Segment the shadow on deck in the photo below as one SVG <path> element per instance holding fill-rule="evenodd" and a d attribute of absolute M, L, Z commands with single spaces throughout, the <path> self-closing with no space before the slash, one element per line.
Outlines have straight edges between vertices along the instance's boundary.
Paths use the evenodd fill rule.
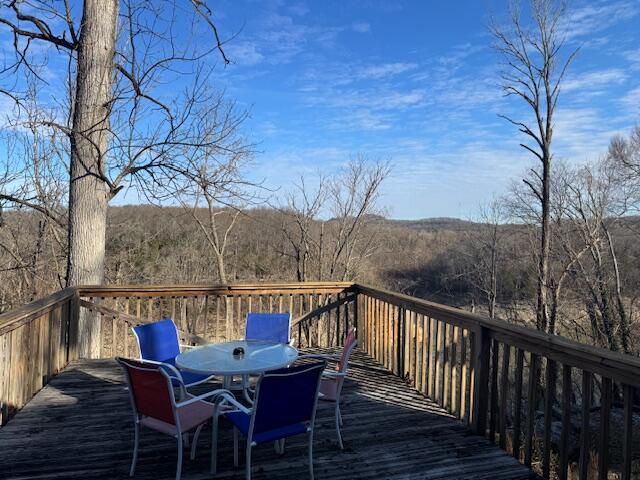
<path fill-rule="evenodd" d="M 532 472 L 484 438 L 472 435 L 462 424 L 360 352 L 352 357 L 350 375 L 343 393 L 343 406 L 345 451 L 338 450 L 333 427 L 333 410 L 329 404 L 320 403 L 314 444 L 315 470 L 317 479 L 477 479 L 521 479 L 536 478 Z M 127 479 L 132 450 L 133 428 L 129 402 L 120 369 L 113 360 L 87 360 L 72 363 L 35 396 L 0 432 L 0 479 Z M 261 445 L 253 451 L 254 479 L 308 479 L 305 437 L 289 439 L 284 456 L 278 456 L 271 445 Z M 143 428 L 136 479 L 174 479 L 176 456 L 174 439 Z M 234 470 L 232 463 L 231 428 L 222 420 L 219 457 L 219 473 L 215 478 L 244 479 L 244 466 Z M 193 461 L 185 460 L 183 475 L 184 480 L 209 478 L 210 429 L 206 428 L 200 440 L 197 458 Z"/>

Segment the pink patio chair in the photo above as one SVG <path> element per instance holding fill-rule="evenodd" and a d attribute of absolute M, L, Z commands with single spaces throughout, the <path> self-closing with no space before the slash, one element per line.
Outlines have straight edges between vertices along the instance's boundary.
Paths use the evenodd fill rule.
<path fill-rule="evenodd" d="M 320 400 L 334 402 L 335 408 L 335 425 L 340 449 L 344 449 L 340 428 L 343 424 L 340 406 L 340 399 L 342 389 L 347 373 L 349 358 L 353 350 L 357 345 L 357 332 L 354 326 L 344 338 L 343 349 L 340 355 L 321 355 L 313 354 L 300 356 L 299 359 L 310 358 L 317 358 L 335 362 L 335 370 L 324 369 L 320 387 Z"/>
<path fill-rule="evenodd" d="M 134 414 L 134 449 L 130 472 L 130 476 L 134 475 L 138 456 L 139 428 L 142 425 L 162 433 L 170 435 L 177 439 L 178 447 L 178 456 L 176 474 L 176 480 L 180 479 L 182 466 L 183 448 L 183 437 L 191 430 L 196 429 L 191 447 L 191 459 L 195 458 L 196 445 L 202 426 L 213 417 L 215 405 L 204 400 L 211 397 L 214 402 L 216 396 L 230 392 L 223 390 L 216 390 L 197 396 L 188 393 L 179 373 L 172 366 L 155 362 L 129 359 L 117 357 L 116 359 L 125 371 L 128 384 L 131 403 Z M 181 401 L 176 401 L 173 385 L 177 378 Z"/>

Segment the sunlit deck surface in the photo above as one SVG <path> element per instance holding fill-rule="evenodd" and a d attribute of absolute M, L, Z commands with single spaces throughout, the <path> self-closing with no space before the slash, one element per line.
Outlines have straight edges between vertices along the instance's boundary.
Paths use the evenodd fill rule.
<path fill-rule="evenodd" d="M 485 439 L 471 434 L 462 424 L 361 353 L 352 356 L 350 375 L 343 393 L 343 406 L 345 451 L 338 450 L 333 427 L 333 410 L 329 404 L 321 403 L 319 407 L 315 443 L 315 473 L 317 479 L 464 479 L 521 479 L 536 478 L 531 471 Z M 133 427 L 128 395 L 124 388 L 122 372 L 113 360 L 86 360 L 73 362 L 36 395 L 0 432 L 0 479 L 127 479 L 132 450 Z M 277 456 L 272 445 L 262 445 L 253 450 L 253 479 L 308 479 L 305 435 L 288 440 L 285 455 Z M 176 441 L 170 437 L 143 428 L 136 479 L 174 479 L 176 460 Z M 206 427 L 201 436 L 196 460 L 191 462 L 185 454 L 183 479 L 209 479 L 210 427 Z M 219 459 L 219 473 L 215 478 L 244 479 L 244 466 L 234 470 L 232 462 L 231 428 L 222 420 Z"/>

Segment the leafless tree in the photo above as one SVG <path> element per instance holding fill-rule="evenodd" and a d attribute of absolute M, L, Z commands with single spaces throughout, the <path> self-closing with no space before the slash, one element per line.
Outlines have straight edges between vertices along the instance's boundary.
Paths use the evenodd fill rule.
<path fill-rule="evenodd" d="M 41 123 L 47 114 L 36 105 L 34 86 L 30 85 L 22 107 L 21 123 L 8 122 L 0 136 L 0 141 L 6 149 L 5 154 L 0 157 L 0 205 L 3 213 L 16 211 L 17 215 L 0 224 L 0 230 L 5 230 L 5 235 L 1 235 L 0 247 L 12 259 L 2 270 L 22 270 L 24 283 L 14 292 L 16 296 L 25 299 L 35 299 L 46 293 L 52 284 L 58 287 L 64 284 L 64 270 L 66 266 L 66 247 L 65 236 L 67 221 L 65 202 L 68 188 L 66 166 L 63 159 L 67 157 L 64 142 L 57 129 L 41 129 Z M 21 222 L 37 225 L 29 243 L 25 246 L 26 228 Z"/>
<path fill-rule="evenodd" d="M 546 331 L 550 330 L 550 290 L 549 267 L 551 251 L 551 192 L 552 146 L 555 112 L 564 76 L 578 50 L 573 50 L 564 58 L 565 48 L 561 24 L 566 12 L 564 1 L 552 0 L 530 0 L 527 20 L 522 20 L 520 6 L 515 2 L 510 4 L 510 24 L 506 29 L 492 22 L 491 30 L 496 40 L 495 48 L 503 56 L 505 68 L 501 76 L 504 95 L 517 97 L 530 109 L 535 119 L 533 123 L 519 120 L 507 115 L 500 115 L 525 135 L 528 141 L 521 143 L 522 147 L 537 159 L 539 168 L 532 169 L 533 178 L 523 179 L 533 193 L 541 211 L 538 268 L 538 279 L 536 317 L 537 328 Z"/>
<path fill-rule="evenodd" d="M 627 353 L 631 353 L 629 318 L 623 295 L 623 288 L 617 252 L 612 233 L 628 212 L 627 208 L 630 203 L 629 191 L 619 182 L 620 178 L 606 158 L 598 162 L 571 170 L 558 179 L 558 188 L 563 190 L 566 201 L 564 233 L 562 239 L 563 247 L 569 258 L 573 259 L 578 286 L 584 290 L 583 297 L 586 304 L 594 342 L 612 350 L 621 350 Z M 576 250 L 584 251 L 587 255 L 577 255 Z M 573 244 L 579 244 L 578 249 Z"/>
<path fill-rule="evenodd" d="M 317 185 L 312 189 L 302 175 L 299 180 L 294 186 L 294 190 L 288 193 L 286 203 L 280 210 L 284 213 L 281 226 L 281 230 L 286 240 L 287 247 L 282 249 L 282 254 L 294 258 L 297 280 L 301 282 L 308 280 L 311 275 L 309 264 L 313 258 L 317 258 L 319 247 L 316 230 L 319 230 L 319 216 L 326 200 L 327 194 L 327 181 L 322 174 L 318 172 Z"/>
<path fill-rule="evenodd" d="M 464 270 L 461 274 L 485 297 L 489 316 L 495 318 L 499 288 L 499 273 L 501 265 L 504 260 L 504 243 L 507 232 L 505 225 L 508 219 L 504 202 L 498 198 L 494 198 L 489 202 L 480 206 L 478 215 L 475 221 L 474 228 L 465 234 L 465 241 L 463 245 L 462 252 L 467 260 L 464 264 Z"/>
<path fill-rule="evenodd" d="M 212 251 L 217 269 L 218 279 L 224 285 L 228 280 L 225 258 L 229 244 L 229 236 L 235 225 L 244 204 L 253 200 L 252 192 L 261 186 L 248 180 L 244 170 L 247 166 L 252 154 L 252 149 L 239 133 L 238 128 L 241 121 L 233 112 L 235 105 L 221 103 L 212 115 L 208 115 L 204 120 L 207 124 L 205 135 L 215 135 L 219 138 L 225 137 L 237 146 L 233 149 L 217 147 L 223 143 L 219 140 L 212 142 L 211 146 L 203 149 L 187 160 L 187 167 L 178 180 L 162 188 L 163 194 L 179 200 L 182 205 L 191 215 Z"/>
<path fill-rule="evenodd" d="M 4 69 L 1 90 L 21 105 L 24 99 L 19 87 L 25 75 L 31 75 L 47 87 L 43 91 L 57 90 L 55 100 L 40 98 L 43 104 L 59 107 L 57 114 L 43 122 L 43 127 L 57 129 L 67 136 L 69 144 L 68 245 L 67 284 L 102 283 L 104 271 L 107 207 L 110 200 L 128 185 L 136 185 L 144 190 L 173 182 L 189 166 L 184 160 L 203 148 L 212 146 L 214 141 L 220 141 L 219 148 L 235 149 L 238 145 L 227 142 L 227 138 L 205 135 L 205 118 L 219 106 L 209 80 L 215 62 L 214 51 L 228 64 L 212 14 L 203 0 L 146 2 L 141 0 L 85 0 L 81 9 L 67 0 L 57 2 L 4 0 L 0 5 L 0 21 L 14 37 L 15 62 Z M 43 72 L 54 65 L 66 65 L 67 73 L 61 85 L 51 86 Z M 90 331 L 97 324 L 81 319 L 82 338 L 98 338 Z M 166 83 L 176 83 L 182 91 L 166 92 Z M 95 347 L 85 344 L 83 339 L 80 349 L 85 354 Z M 213 42 L 196 41 L 207 34 Z M 178 30 L 184 32 L 180 39 L 175 36 Z M 58 100 L 66 95 L 66 101 Z"/>
<path fill-rule="evenodd" d="M 358 155 L 350 160 L 342 170 L 330 177 L 320 176 L 315 189 L 311 189 L 308 181 L 303 178 L 296 186 L 294 192 L 289 195 L 286 205 L 280 209 L 287 215 L 282 230 L 296 262 L 297 278 L 301 280 L 318 279 L 347 280 L 355 277 L 365 261 L 377 247 L 375 234 L 368 227 L 373 216 L 380 213 L 378 204 L 381 184 L 391 171 L 387 162 L 372 162 L 363 155 Z M 322 214 L 331 216 L 326 221 L 320 218 Z"/>

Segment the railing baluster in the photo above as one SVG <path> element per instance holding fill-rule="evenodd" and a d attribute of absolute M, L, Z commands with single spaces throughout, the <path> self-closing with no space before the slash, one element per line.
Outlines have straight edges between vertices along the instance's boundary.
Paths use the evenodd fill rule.
<path fill-rule="evenodd" d="M 524 462 L 527 467 L 531 467 L 532 460 L 533 444 L 535 440 L 535 429 L 534 418 L 536 409 L 538 384 L 538 368 L 539 360 L 537 355 L 531 352 L 530 356 L 530 360 L 528 384 L 527 407 L 527 434 L 525 438 L 525 443 Z"/>
<path fill-rule="evenodd" d="M 472 351 L 472 379 L 473 391 L 471 396 L 472 400 L 472 414 L 473 430 L 481 436 L 485 436 L 486 431 L 488 399 L 486 393 L 486 387 L 489 381 L 489 374 L 491 347 L 491 340 L 488 333 L 484 327 L 480 327 L 478 331 L 473 332 L 473 336 L 471 345 Z"/>
<path fill-rule="evenodd" d="M 513 457 L 520 460 L 521 435 L 522 391 L 523 381 L 524 357 L 524 351 L 518 347 L 516 350 L 516 361 L 514 387 L 514 403 L 513 407 L 514 415 L 513 432 L 512 453 Z"/>
<path fill-rule="evenodd" d="M 468 397 L 468 373 L 469 373 L 467 352 L 468 346 L 468 330 L 463 329 L 461 333 L 460 342 L 460 365 L 461 363 L 459 406 L 460 417 L 465 423 L 469 424 L 468 404 L 469 406 Z"/>
<path fill-rule="evenodd" d="M 422 367 L 421 374 L 422 378 L 421 383 L 421 392 L 426 395 L 427 394 L 429 373 L 428 374 L 429 362 L 429 340 L 430 332 L 429 334 L 430 323 L 429 318 L 422 314 L 420 315 L 423 335 L 422 338 L 422 359 L 421 357 Z"/>
<path fill-rule="evenodd" d="M 503 353 L 500 392 L 500 405 L 499 428 L 499 444 L 502 449 L 506 451 L 506 430 L 508 402 L 509 397 L 508 393 L 509 387 L 509 370 L 511 351 L 511 347 L 507 344 L 503 344 Z"/>
<path fill-rule="evenodd" d="M 612 384 L 611 379 L 602 376 L 601 393 L 600 424 L 598 459 L 598 480 L 607 480 L 608 476 L 609 456 L 609 442 L 610 420 L 610 415 L 612 395 Z"/>
<path fill-rule="evenodd" d="M 459 380 L 459 368 L 457 347 L 459 342 L 459 328 L 454 325 L 453 329 L 451 345 L 450 349 L 451 353 L 451 381 L 450 386 L 451 395 L 450 410 L 456 417 L 460 418 L 458 397 Z"/>
<path fill-rule="evenodd" d="M 623 387 L 623 395 L 624 407 L 623 424 L 624 426 L 622 452 L 623 456 L 622 473 L 621 480 L 630 480 L 632 472 L 633 446 L 633 410 L 634 390 L 633 386 L 625 385 Z"/>
<path fill-rule="evenodd" d="M 443 341 L 444 353 L 443 380 L 443 399 L 442 404 L 445 409 L 450 409 L 451 372 L 451 343 L 452 325 L 448 323 L 445 323 L 444 337 Z"/>
<path fill-rule="evenodd" d="M 422 316 L 414 312 L 412 312 L 416 326 L 416 357 L 415 380 L 415 387 L 418 391 L 422 391 L 423 379 L 424 354 L 423 349 L 423 338 L 424 334 Z"/>
<path fill-rule="evenodd" d="M 563 367 L 562 406 L 563 410 L 562 415 L 562 427 L 560 443 L 559 480 L 567 480 L 568 476 L 568 469 L 569 443 L 571 424 L 572 390 L 572 370 L 571 366 L 565 364 Z"/>
<path fill-rule="evenodd" d="M 580 442 L 579 476 L 580 480 L 588 480 L 588 472 L 590 460 L 590 414 L 591 402 L 592 374 L 584 369 L 582 372 L 582 414 Z"/>
<path fill-rule="evenodd" d="M 435 352 L 436 356 L 435 381 L 435 394 L 434 399 L 438 404 L 442 405 L 442 394 L 444 378 L 443 377 L 443 370 L 444 364 L 443 360 L 444 350 L 443 346 L 444 342 L 444 323 L 437 320 L 437 329 L 436 348 Z"/>
<path fill-rule="evenodd" d="M 555 362 L 547 358 L 545 397 L 544 420 L 543 443 L 543 454 L 542 458 L 543 466 L 543 477 L 548 479 L 550 475 L 551 438 L 551 430 L 552 410 L 555 399 L 555 377 L 556 373 Z"/>
<path fill-rule="evenodd" d="M 495 441 L 495 435 L 498 411 L 498 401 L 499 397 L 498 392 L 498 382 L 499 360 L 499 344 L 497 340 L 493 340 L 492 343 L 491 377 L 490 398 L 489 438 L 489 439 L 493 444 Z"/>
<path fill-rule="evenodd" d="M 436 382 L 437 372 L 436 364 L 437 360 L 438 336 L 439 323 L 434 318 L 430 318 L 431 327 L 430 350 L 430 361 L 429 374 L 430 378 L 429 387 L 429 391 L 428 396 L 433 399 L 435 399 L 436 391 Z"/>

